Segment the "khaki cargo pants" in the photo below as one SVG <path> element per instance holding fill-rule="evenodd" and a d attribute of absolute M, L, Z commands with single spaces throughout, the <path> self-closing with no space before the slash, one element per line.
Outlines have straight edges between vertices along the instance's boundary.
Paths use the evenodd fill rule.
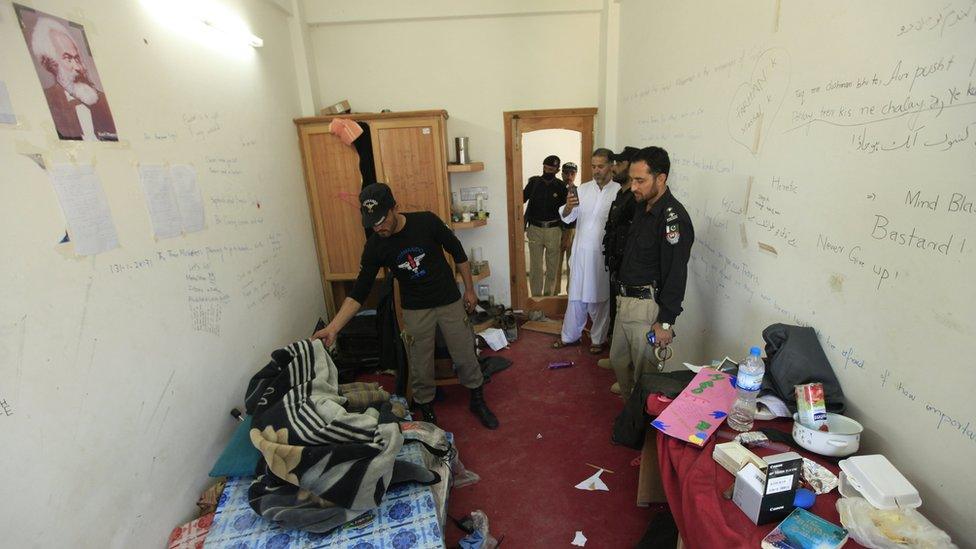
<path fill-rule="evenodd" d="M 529 225 L 526 230 L 529 252 L 529 281 L 531 296 L 549 296 L 556 295 L 559 290 L 557 272 L 561 256 L 562 229 L 558 225 L 547 228 Z M 543 274 L 543 257 L 545 261 L 545 271 Z"/>
<path fill-rule="evenodd" d="M 407 353 L 414 402 L 424 404 L 431 402 L 435 396 L 434 357 L 436 328 L 440 328 L 461 383 L 465 387 L 472 389 L 482 386 L 484 378 L 475 351 L 474 335 L 467 315 L 462 304 L 462 298 L 448 305 L 427 309 L 410 310 L 403 309 L 404 328 L 402 335 Z"/>
<path fill-rule="evenodd" d="M 621 396 L 626 400 L 629 396 L 636 381 L 646 372 L 655 372 L 659 362 L 654 353 L 654 348 L 647 342 L 646 334 L 657 319 L 659 307 L 654 299 L 642 299 L 618 296 L 616 300 L 617 309 L 613 329 L 613 337 L 609 356 L 611 367 L 614 371 L 621 390 Z"/>

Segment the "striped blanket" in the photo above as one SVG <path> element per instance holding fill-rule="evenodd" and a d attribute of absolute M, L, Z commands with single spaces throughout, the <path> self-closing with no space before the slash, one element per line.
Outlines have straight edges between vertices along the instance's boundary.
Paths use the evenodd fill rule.
<path fill-rule="evenodd" d="M 398 423 L 380 423 L 378 410 L 371 408 L 362 413 L 349 412 L 344 406 L 347 399 L 339 394 L 337 368 L 319 340 L 302 340 L 272 353 L 272 361 L 251 379 L 246 397 L 246 408 L 252 419 L 251 441 L 264 455 L 249 491 L 250 506 L 260 515 L 285 527 L 325 533 L 377 506 L 390 486 L 399 482 L 414 481 L 432 485 L 440 480 L 436 473 L 412 463 L 394 460 L 405 440 Z M 451 448 L 443 432 L 430 424 L 405 428 L 412 440 L 419 440 L 438 455 L 446 455 Z"/>

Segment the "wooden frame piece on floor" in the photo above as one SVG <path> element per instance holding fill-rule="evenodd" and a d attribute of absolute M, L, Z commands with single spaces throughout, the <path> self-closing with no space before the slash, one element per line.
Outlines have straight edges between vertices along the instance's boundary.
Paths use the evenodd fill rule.
<path fill-rule="evenodd" d="M 567 296 L 556 296 L 541 298 L 530 297 L 526 281 L 524 217 L 524 209 L 522 199 L 523 173 L 521 145 L 523 133 L 546 129 L 565 129 L 581 132 L 581 161 L 579 183 L 588 181 L 592 177 L 589 157 L 594 148 L 594 119 L 598 111 L 594 108 L 509 111 L 503 113 L 504 123 L 507 187 L 507 200 L 509 235 L 510 278 L 513 309 L 540 310 L 550 316 L 564 315 L 567 301 Z"/>

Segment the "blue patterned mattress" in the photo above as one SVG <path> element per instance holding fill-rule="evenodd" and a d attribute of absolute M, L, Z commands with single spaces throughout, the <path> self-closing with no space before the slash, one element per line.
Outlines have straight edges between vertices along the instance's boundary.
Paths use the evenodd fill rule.
<path fill-rule="evenodd" d="M 248 504 L 247 490 L 253 479 L 249 477 L 230 478 L 222 494 L 205 544 L 206 548 L 236 549 L 253 548 L 270 549 L 297 548 L 308 549 L 324 547 L 350 549 L 423 549 L 444 548 L 443 534 L 432 487 L 408 484 L 390 489 L 378 508 L 326 535 L 284 529 L 258 516 Z M 405 444 L 397 458 L 420 464 L 425 464 L 421 444 Z"/>

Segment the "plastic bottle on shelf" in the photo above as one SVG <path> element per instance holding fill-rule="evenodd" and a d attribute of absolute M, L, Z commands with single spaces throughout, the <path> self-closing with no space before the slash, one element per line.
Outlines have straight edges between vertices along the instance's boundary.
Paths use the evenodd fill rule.
<path fill-rule="evenodd" d="M 751 430 L 753 426 L 756 409 L 756 398 L 761 388 L 765 369 L 764 363 L 760 356 L 761 352 L 758 347 L 751 347 L 749 356 L 739 366 L 736 381 L 736 386 L 738 394 L 737 398 L 728 417 L 727 422 L 732 429 L 743 432 Z"/>

